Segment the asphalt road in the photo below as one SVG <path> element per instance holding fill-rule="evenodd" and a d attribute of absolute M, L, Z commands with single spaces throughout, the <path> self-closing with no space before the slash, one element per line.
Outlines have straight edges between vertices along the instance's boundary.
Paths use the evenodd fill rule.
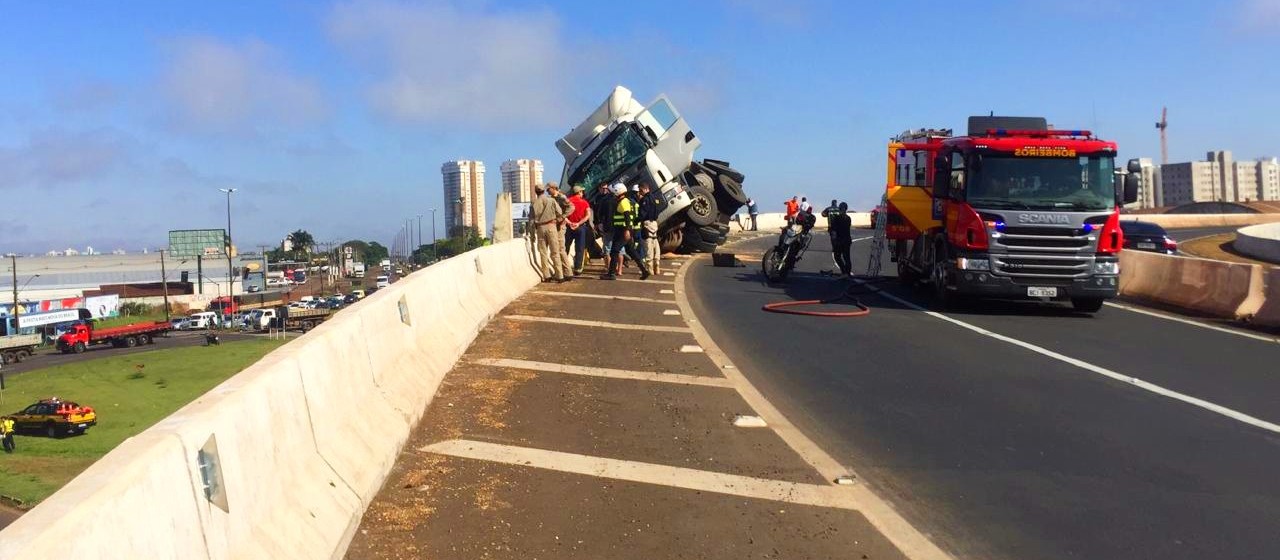
<path fill-rule="evenodd" d="M 873 313 L 857 319 L 825 319 L 763 313 L 760 306 L 778 300 L 828 298 L 842 292 L 842 283 L 815 273 L 832 267 L 825 236 L 819 233 L 800 267 L 785 287 L 764 286 L 757 261 L 742 268 L 713 268 L 703 259 L 690 270 L 687 287 L 698 317 L 749 378 L 803 430 L 945 548 L 962 558 L 1126 558 L 1280 558 L 1280 434 L 1102 375 L 1095 368 L 1103 368 L 1274 423 L 1280 423 L 1280 343 L 1201 327 L 1109 306 L 1092 317 L 1061 307 L 1001 302 L 936 316 L 878 295 L 861 296 Z M 901 300 L 928 307 L 929 297 L 891 281 L 880 284 Z M 760 239 L 737 248 L 743 257 L 759 256 L 773 239 Z M 855 242 L 854 263 L 864 269 L 870 243 Z M 1041 353 L 1008 340 L 1037 346 Z"/>
<path fill-rule="evenodd" d="M 92 346 L 82 354 L 63 354 L 52 348 L 43 349 L 26 361 L 21 363 L 3 365 L 3 373 L 10 378 L 19 374 L 38 369 L 80 361 L 169 348 L 201 345 L 205 343 L 205 331 L 176 331 L 165 337 L 155 338 L 155 344 L 130 348 L 115 348 L 108 344 Z M 229 333 L 220 333 L 220 340 L 225 341 L 248 339 L 256 335 Z"/>
<path fill-rule="evenodd" d="M 1188 240 L 1222 233 L 1235 232 L 1240 227 L 1210 227 L 1206 228 L 1198 228 L 1170 229 L 1166 231 L 1173 240 L 1181 242 Z"/>

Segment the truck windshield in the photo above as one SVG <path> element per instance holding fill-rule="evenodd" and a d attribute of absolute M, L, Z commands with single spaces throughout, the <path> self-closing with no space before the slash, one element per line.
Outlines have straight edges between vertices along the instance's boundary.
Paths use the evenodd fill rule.
<path fill-rule="evenodd" d="M 617 128 L 612 136 L 594 155 L 591 160 L 582 166 L 568 181 L 569 185 L 582 185 L 589 190 L 613 179 L 642 159 L 648 148 L 634 126 L 625 125 Z"/>
<path fill-rule="evenodd" d="M 1115 207 L 1114 162 L 1111 156 L 1093 155 L 1070 158 L 1041 158 L 1011 157 L 1003 155 L 983 155 L 974 163 L 966 196 L 968 202 L 976 206 L 1042 210 L 1050 209 L 1085 211 L 1106 210 Z"/>

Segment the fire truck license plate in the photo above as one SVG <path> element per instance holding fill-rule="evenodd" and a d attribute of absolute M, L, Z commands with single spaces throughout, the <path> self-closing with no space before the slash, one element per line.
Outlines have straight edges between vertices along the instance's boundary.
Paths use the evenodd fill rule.
<path fill-rule="evenodd" d="M 1026 294 L 1030 297 L 1057 297 L 1057 287 L 1029 287 Z"/>

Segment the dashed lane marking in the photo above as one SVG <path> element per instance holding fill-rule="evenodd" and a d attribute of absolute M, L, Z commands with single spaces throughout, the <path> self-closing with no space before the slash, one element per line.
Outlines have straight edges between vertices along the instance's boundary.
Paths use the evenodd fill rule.
<path fill-rule="evenodd" d="M 898 303 L 982 335 L 1011 344 L 1100 375 L 1129 384 L 1147 391 L 1186 403 L 1274 433 L 1280 433 L 1280 424 L 1273 423 L 1215 403 L 1182 393 L 1075 358 L 1061 354 L 1040 346 L 991 331 L 986 329 L 937 312 L 931 311 L 923 307 L 884 291 L 878 291 L 879 295 Z M 865 283 L 855 279 L 860 284 Z"/>
<path fill-rule="evenodd" d="M 658 292 L 662 295 L 672 295 L 675 293 L 674 290 L 667 289 L 663 289 Z"/>
<path fill-rule="evenodd" d="M 678 333 L 692 333 L 691 329 L 687 327 L 682 327 L 629 324 L 559 318 L 519 315 L 504 315 L 500 317 L 512 320 L 553 323 L 589 327 L 598 327 L 625 330 L 631 330 Z"/>
<path fill-rule="evenodd" d="M 643 381 L 725 388 L 732 388 L 731 384 L 726 378 L 655 372 L 647 372 L 551 363 L 513 359 L 476 359 L 469 362 L 479 365 L 509 368 L 551 373 L 556 373 Z"/>
<path fill-rule="evenodd" d="M 663 315 L 666 316 L 680 316 L 680 311 L 676 309 L 668 309 L 663 311 Z"/>
<path fill-rule="evenodd" d="M 854 509 L 847 498 L 846 488 L 765 479 L 670 466 L 468 440 L 447 440 L 419 448 L 423 452 L 610 479 L 787 503 L 839 509 Z"/>
<path fill-rule="evenodd" d="M 682 353 L 703 353 L 703 348 L 699 346 L 695 345 L 684 345 L 678 350 Z"/>
<path fill-rule="evenodd" d="M 627 296 L 618 296 L 598 294 L 593 294 L 569 292 L 562 292 L 539 290 L 532 290 L 528 293 L 564 297 L 572 297 L 613 300 L 651 303 L 672 304 L 673 300 L 667 300 L 650 298 Z"/>

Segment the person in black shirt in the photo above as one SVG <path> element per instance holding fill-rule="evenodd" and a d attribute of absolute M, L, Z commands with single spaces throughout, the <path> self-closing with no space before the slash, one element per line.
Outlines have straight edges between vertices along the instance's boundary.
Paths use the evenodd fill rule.
<path fill-rule="evenodd" d="M 833 255 L 842 275 L 847 276 L 851 274 L 851 219 L 847 213 L 848 203 L 840 202 L 838 213 L 833 212 L 828 217 L 828 225 L 831 238 Z"/>

